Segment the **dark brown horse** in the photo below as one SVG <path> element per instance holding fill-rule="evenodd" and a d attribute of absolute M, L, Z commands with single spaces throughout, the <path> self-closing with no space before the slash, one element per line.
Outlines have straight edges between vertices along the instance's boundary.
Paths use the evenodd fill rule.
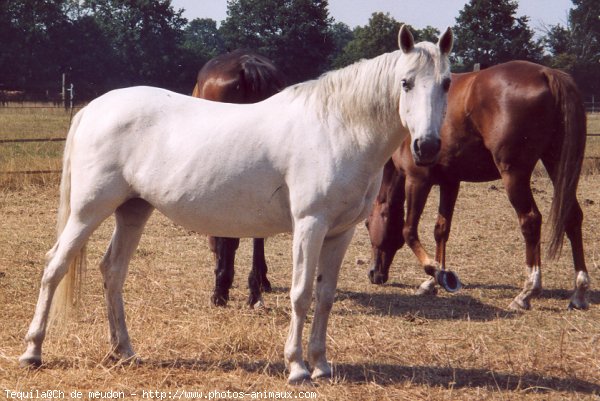
<path fill-rule="evenodd" d="M 199 72 L 192 96 L 221 102 L 234 103 L 254 103 L 265 99 L 282 90 L 285 86 L 285 80 L 283 76 L 269 59 L 248 50 L 239 49 L 216 57 L 208 61 Z M 234 267 L 235 253 L 239 245 L 239 238 L 231 238 L 209 237 L 209 243 L 216 260 L 215 274 L 216 278 L 215 287 L 211 300 L 216 305 L 226 305 L 234 276 Z M 267 267 L 264 254 L 264 239 L 258 237 L 254 242 L 252 269 L 248 279 L 249 293 L 248 304 L 253 307 L 260 299 L 262 291 L 271 291 L 271 286 L 267 278 Z"/>
<path fill-rule="evenodd" d="M 586 135 L 586 115 L 579 92 L 571 77 L 566 73 L 527 62 L 513 61 L 478 72 L 453 75 L 449 93 L 447 114 L 442 129 L 442 148 L 438 163 L 432 167 L 419 167 L 412 161 L 408 141 L 399 148 L 385 167 L 383 182 L 372 212 L 367 222 L 373 248 L 373 264 L 369 274 L 371 282 L 379 284 L 387 282 L 389 269 L 396 251 L 405 243 L 409 245 L 428 274 L 435 277 L 446 270 L 445 249 L 450 230 L 453 212 L 461 181 L 480 182 L 502 179 L 510 201 L 516 212 L 525 242 L 527 277 L 522 291 L 509 306 L 515 309 L 530 309 L 530 298 L 541 293 L 541 249 L 540 242 L 542 218 L 531 191 L 530 180 L 536 163 L 541 160 L 554 185 L 554 194 L 550 213 L 551 235 L 548 252 L 549 257 L 554 257 L 560 252 L 565 232 L 570 240 L 575 271 L 575 291 L 570 301 L 569 308 L 586 309 L 588 305 L 585 295 L 589 285 L 582 240 L 582 211 L 575 197 L 584 154 Z M 419 241 L 417 226 L 432 185 L 440 186 L 439 214 L 434 231 L 437 246 L 435 259 L 430 258 Z M 436 280 L 432 278 L 422 284 L 417 293 L 435 293 Z M 404 223 L 404 200 L 408 214 Z M 456 289 L 460 283 L 456 281 L 449 286 Z"/>

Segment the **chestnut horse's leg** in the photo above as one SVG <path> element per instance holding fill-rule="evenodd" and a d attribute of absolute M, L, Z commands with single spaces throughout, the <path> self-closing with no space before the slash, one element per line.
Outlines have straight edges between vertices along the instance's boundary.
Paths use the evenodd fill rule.
<path fill-rule="evenodd" d="M 541 231 L 542 217 L 538 209 L 533 196 L 530 185 L 530 181 L 532 169 L 520 169 L 516 166 L 510 166 L 499 163 L 499 168 L 509 199 L 517 214 L 522 234 L 525 240 L 527 276 L 522 292 L 511 302 L 510 308 L 515 309 L 530 309 L 531 305 L 530 302 L 531 298 L 540 294 L 542 289 L 541 276 L 541 247 L 540 243 Z"/>
<path fill-rule="evenodd" d="M 589 305 L 586 299 L 586 293 L 589 288 L 590 282 L 585 262 L 582 233 L 583 212 L 576 198 L 575 194 L 573 194 L 574 198 L 565 229 L 565 231 L 570 242 L 571 246 L 575 272 L 575 290 L 569 304 L 569 309 L 588 309 Z M 556 175 L 556 163 L 553 157 L 541 157 L 544 165 L 554 185 L 556 185 L 557 178 Z"/>
<path fill-rule="evenodd" d="M 438 212 L 438 216 L 434 230 L 434 235 L 436 242 L 436 260 L 444 271 L 446 267 L 446 263 L 445 259 L 446 255 L 446 244 L 448 240 L 451 228 L 451 224 L 454 210 L 459 191 L 460 185 L 460 181 L 452 182 L 447 181 L 440 185 L 440 200 Z"/>
<path fill-rule="evenodd" d="M 267 277 L 267 272 L 268 270 L 264 253 L 264 238 L 255 238 L 253 241 L 253 259 L 252 268 L 248 278 L 248 283 L 249 293 L 248 304 L 252 307 L 262 302 L 261 297 L 262 291 L 271 292 L 271 285 Z"/>
<path fill-rule="evenodd" d="M 586 299 L 586 293 L 590 285 L 590 281 L 585 262 L 583 245 L 582 232 L 583 213 L 576 199 L 571 210 L 566 228 L 566 233 L 571 245 L 575 271 L 575 290 L 569 304 L 569 309 L 588 309 L 589 305 Z"/>
<path fill-rule="evenodd" d="M 215 268 L 215 287 L 211 299 L 214 305 L 219 306 L 225 306 L 229 298 L 229 291 L 232 285 L 234 277 L 234 269 L 235 253 L 239 245 L 239 238 L 209 237 L 209 244 L 211 249 L 215 256 L 216 263 Z"/>
<path fill-rule="evenodd" d="M 438 268 L 437 262 L 431 259 L 420 242 L 418 234 L 418 224 L 426 203 L 429 193 L 433 185 L 425 178 L 408 176 L 406 180 L 405 192 L 406 196 L 407 211 L 405 224 L 403 230 L 403 234 L 405 242 L 411 249 L 421 264 L 428 275 L 434 276 L 435 272 Z M 437 291 L 433 277 L 425 282 L 421 285 L 417 291 L 418 295 L 430 294 L 435 295 Z"/>

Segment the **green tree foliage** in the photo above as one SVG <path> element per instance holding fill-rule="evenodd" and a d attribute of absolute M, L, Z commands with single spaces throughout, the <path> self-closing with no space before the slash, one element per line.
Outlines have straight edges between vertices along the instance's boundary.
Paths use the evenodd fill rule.
<path fill-rule="evenodd" d="M 572 53 L 573 45 L 573 39 L 571 30 L 559 24 L 547 29 L 546 34 L 543 39 L 545 50 L 550 54 L 545 56 L 544 61 L 545 64 L 553 68 L 557 68 L 572 71 L 577 61 L 576 56 Z"/>
<path fill-rule="evenodd" d="M 67 20 L 63 12 L 63 0 L 28 0 L 14 1 L 0 1 L 0 85 L 10 89 L 33 86 L 39 89 L 56 71 L 57 57 L 53 40 L 57 38 Z"/>
<path fill-rule="evenodd" d="M 329 65 L 333 66 L 334 62 L 337 57 L 341 53 L 348 43 L 354 39 L 354 35 L 352 31 L 348 25 L 344 23 L 340 22 L 332 23 L 330 30 L 330 34 L 333 40 L 334 48 L 332 52 L 329 56 Z"/>
<path fill-rule="evenodd" d="M 155 85 L 190 94 L 198 71 L 207 60 L 228 49 L 244 47 L 256 50 L 273 59 L 288 77 L 291 83 L 315 77 L 324 71 L 397 49 L 397 36 L 401 23 L 388 14 L 374 13 L 367 24 L 353 29 L 329 17 L 327 0 L 228 0 L 228 18 L 217 29 L 217 21 L 197 18 L 189 23 L 182 17 L 182 10 L 174 10 L 170 0 L 0 0 L 0 89 L 24 89 L 31 95 L 43 98 L 47 91 L 52 98 L 59 92 L 61 73 L 67 73 L 69 82 L 74 82 L 78 99 L 89 99 L 113 88 L 141 84 Z M 487 65 L 515 59 L 527 59 L 570 71 L 586 94 L 600 96 L 600 0 L 573 0 L 567 26 L 549 26 L 539 44 L 534 40 L 528 17 L 516 17 L 517 0 L 470 0 L 459 13 L 454 28 L 455 38 L 454 71 L 471 70 L 475 61 Z M 412 30 L 416 40 L 436 41 L 440 32 L 429 26 L 420 30 Z M 543 57 L 540 44 L 546 48 Z"/>
<path fill-rule="evenodd" d="M 203 63 L 225 51 L 225 45 L 217 27 L 217 22 L 211 19 L 203 19 L 197 18 L 189 22 L 184 31 L 184 37 L 183 48 L 189 51 L 199 62 Z"/>
<path fill-rule="evenodd" d="M 270 58 L 286 75 L 290 83 L 296 82 L 316 77 L 328 68 L 328 57 L 334 49 L 334 43 L 330 28 L 332 21 L 328 15 L 328 0 L 228 0 L 228 17 L 223 23 L 220 30 L 229 50 L 237 48 L 250 48 Z"/>
<path fill-rule="evenodd" d="M 183 27 L 187 21 L 182 16 L 182 10 L 175 11 L 171 5 L 170 0 L 85 0 L 84 6 L 110 40 L 117 64 L 114 73 L 114 83 L 118 85 L 150 84 L 168 87 L 178 86 L 171 78 L 177 75 L 181 54 L 179 45 L 182 41 Z"/>
<path fill-rule="evenodd" d="M 180 90 L 185 93 L 191 93 L 198 72 L 204 64 L 212 58 L 226 51 L 223 40 L 217 27 L 217 22 L 211 19 L 195 19 L 185 26 L 183 34 L 183 42 L 181 46 L 182 56 L 180 63 L 181 68 L 184 72 L 181 76 L 182 78 Z"/>
<path fill-rule="evenodd" d="M 368 24 L 362 27 L 358 26 L 353 30 L 354 38 L 344 48 L 341 54 L 335 59 L 334 63 L 335 67 L 343 67 L 364 58 L 372 58 L 378 55 L 398 49 L 398 33 L 402 24 L 386 13 L 377 12 L 372 14 Z"/>
<path fill-rule="evenodd" d="M 578 59 L 587 62 L 598 64 L 600 57 L 600 2 L 593 0 L 573 0 L 574 6 L 570 11 L 569 18 L 572 29 L 573 41 L 573 50 Z"/>
<path fill-rule="evenodd" d="M 544 39 L 545 49 L 549 53 L 545 58 L 545 63 L 552 67 L 566 70 L 572 74 L 583 92 L 589 96 L 600 94 L 600 2 L 593 0 L 573 0 L 574 6 L 569 13 L 568 23 L 566 27 L 560 24 L 548 27 Z"/>
<path fill-rule="evenodd" d="M 460 12 L 453 29 L 457 39 L 454 45 L 454 62 L 457 70 L 470 70 L 475 63 L 480 63 L 483 67 L 515 59 L 537 61 L 541 60 L 542 52 L 541 46 L 533 40 L 533 32 L 528 26 L 529 19 L 525 16 L 515 18 L 518 2 L 511 0 L 470 0 Z"/>
<path fill-rule="evenodd" d="M 572 47 L 571 54 L 575 61 L 572 67 L 572 73 L 583 92 L 589 95 L 595 94 L 597 97 L 600 92 L 600 3 L 596 0 L 573 0 L 574 6 L 570 11 L 569 17 L 572 33 Z"/>
<path fill-rule="evenodd" d="M 381 54 L 398 50 L 398 34 L 402 23 L 397 21 L 387 13 L 377 12 L 372 14 L 370 19 L 368 25 L 361 27 L 356 27 L 353 32 L 353 39 L 344 47 L 342 51 L 335 59 L 333 65 L 339 68 L 350 64 L 364 58 L 372 58 Z M 426 40 L 436 42 L 439 35 L 439 30 L 429 26 L 422 30 L 415 30 L 409 27 L 416 41 L 421 41 Z"/>
<path fill-rule="evenodd" d="M 195 75 L 197 65 L 189 67 L 181 62 L 187 53 L 182 44 L 186 20 L 181 16 L 182 10 L 175 11 L 168 0 L 5 0 L 0 2 L 0 87 L 25 89 L 30 93 L 49 91 L 52 97 L 60 90 L 61 73 L 67 73 L 69 81 L 74 83 L 79 97 L 87 98 L 98 95 L 111 88 L 140 84 L 148 84 L 177 89 L 189 86 Z"/>

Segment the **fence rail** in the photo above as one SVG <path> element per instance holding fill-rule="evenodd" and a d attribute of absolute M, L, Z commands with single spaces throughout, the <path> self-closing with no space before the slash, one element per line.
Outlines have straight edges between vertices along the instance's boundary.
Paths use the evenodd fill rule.
<path fill-rule="evenodd" d="M 14 139 L 0 139 L 0 144 L 9 143 L 19 143 L 40 142 L 59 142 L 67 140 L 65 139 L 67 138 L 57 137 L 50 137 L 48 138 L 36 138 Z"/>
<path fill-rule="evenodd" d="M 63 137 L 48 137 L 46 138 L 32 138 L 10 139 L 0 139 L 0 144 L 15 143 L 22 143 L 45 142 L 63 142 L 67 139 Z M 0 175 L 4 175 L 21 174 L 25 175 L 38 174 L 56 174 L 61 173 L 61 170 L 26 170 L 22 171 L 0 171 Z M 583 159 L 596 160 L 600 160 L 600 156 L 587 156 Z M 589 137 L 600 137 L 600 133 L 587 133 L 586 135 Z"/>

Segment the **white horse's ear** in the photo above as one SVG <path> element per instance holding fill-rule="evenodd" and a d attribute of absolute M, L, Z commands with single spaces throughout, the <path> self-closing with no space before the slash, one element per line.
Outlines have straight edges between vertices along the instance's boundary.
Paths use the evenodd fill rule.
<path fill-rule="evenodd" d="M 450 53 L 452 49 L 453 45 L 453 35 L 452 31 L 450 27 L 448 27 L 444 34 L 440 37 L 438 41 L 438 45 L 442 54 L 446 55 Z"/>
<path fill-rule="evenodd" d="M 402 25 L 399 32 L 398 39 L 399 48 L 405 53 L 408 53 L 412 51 L 414 47 L 414 38 L 412 34 L 406 26 L 407 25 Z"/>

